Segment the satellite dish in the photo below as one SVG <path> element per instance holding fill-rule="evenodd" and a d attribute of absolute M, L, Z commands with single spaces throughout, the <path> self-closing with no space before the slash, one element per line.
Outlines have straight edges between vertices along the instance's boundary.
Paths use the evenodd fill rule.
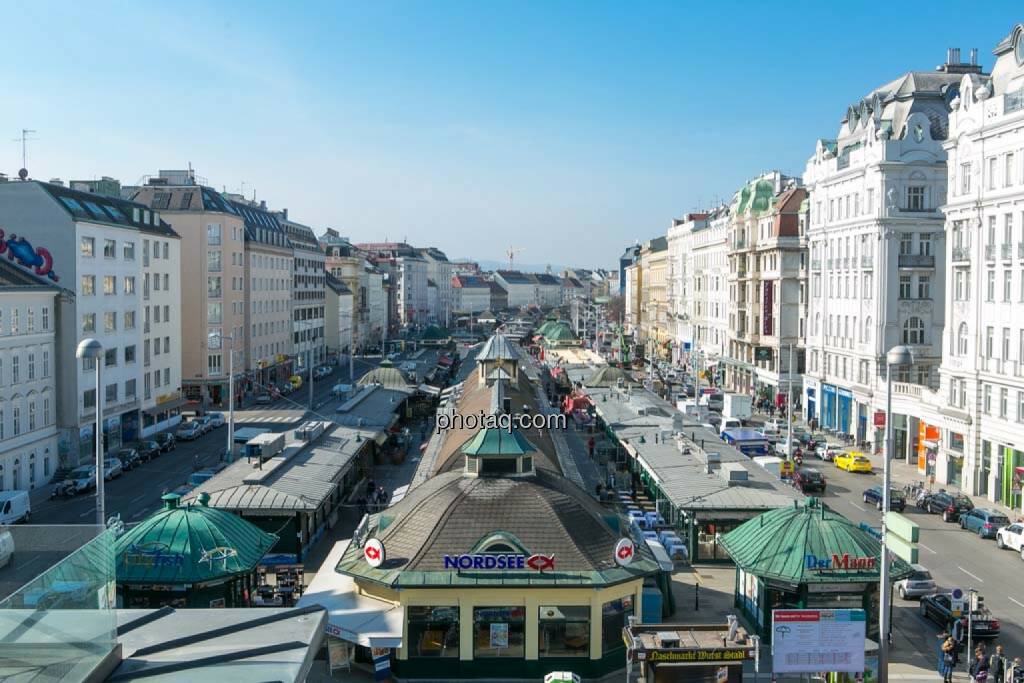
<path fill-rule="evenodd" d="M 18 171 L 18 175 L 21 180 L 26 180 L 28 176 L 28 172 L 26 168 L 22 168 Z"/>

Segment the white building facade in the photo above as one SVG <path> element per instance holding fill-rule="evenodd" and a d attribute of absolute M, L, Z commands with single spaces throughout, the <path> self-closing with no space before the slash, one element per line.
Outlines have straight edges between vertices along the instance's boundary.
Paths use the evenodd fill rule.
<path fill-rule="evenodd" d="M 121 295 L 131 301 L 137 301 L 142 318 L 141 437 L 148 437 L 181 422 L 179 407 L 183 404 L 182 397 L 181 240 L 176 236 L 161 237 L 144 235 L 140 244 L 121 243 L 121 251 L 141 248 L 142 286 L 139 293 L 137 284 L 133 284 L 129 292 L 129 279 L 123 282 Z M 127 346 L 122 349 L 121 361 L 129 365 L 135 361 L 130 357 L 138 354 L 138 349 L 132 350 Z M 127 325 L 126 317 L 137 315 L 132 311 L 127 310 L 122 313 L 122 324 Z"/>

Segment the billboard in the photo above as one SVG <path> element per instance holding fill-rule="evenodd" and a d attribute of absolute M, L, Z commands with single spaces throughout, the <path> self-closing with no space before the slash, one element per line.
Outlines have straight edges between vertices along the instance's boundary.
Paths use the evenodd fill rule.
<path fill-rule="evenodd" d="M 835 672 L 860 673 L 864 671 L 865 661 L 866 612 L 862 609 L 778 609 L 772 611 L 772 652 L 774 673 L 812 673 L 824 671 Z"/>

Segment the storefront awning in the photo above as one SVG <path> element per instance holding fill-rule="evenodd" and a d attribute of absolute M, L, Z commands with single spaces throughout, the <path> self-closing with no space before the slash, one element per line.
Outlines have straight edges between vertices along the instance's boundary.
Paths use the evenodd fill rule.
<path fill-rule="evenodd" d="M 161 403 L 149 408 L 144 409 L 143 413 L 147 415 L 154 415 L 171 410 L 174 410 L 189 404 L 189 399 L 181 395 L 180 397 Z"/>
<path fill-rule="evenodd" d="M 433 386 L 429 384 L 424 383 L 419 385 L 418 390 L 423 393 L 434 396 L 439 395 L 441 391 L 440 387 Z"/>
<path fill-rule="evenodd" d="M 353 578 L 336 572 L 335 568 L 352 540 L 343 540 L 335 544 L 311 583 L 296 604 L 300 607 L 316 604 L 323 606 L 328 612 L 327 634 L 367 647 L 392 648 L 402 647 L 403 611 L 400 606 L 357 593 Z"/>
<path fill-rule="evenodd" d="M 389 436 L 389 432 L 385 431 L 379 434 L 374 438 L 374 442 L 379 446 L 382 446 L 387 440 Z"/>

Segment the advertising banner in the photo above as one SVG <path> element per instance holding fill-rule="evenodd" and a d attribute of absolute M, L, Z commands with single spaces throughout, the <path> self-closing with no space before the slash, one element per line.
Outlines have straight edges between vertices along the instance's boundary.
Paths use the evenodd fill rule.
<path fill-rule="evenodd" d="M 778 673 L 814 673 L 823 671 L 853 673 L 864 672 L 866 614 L 863 609 L 816 610 L 812 609 L 772 610 L 772 642 L 773 672 Z"/>

